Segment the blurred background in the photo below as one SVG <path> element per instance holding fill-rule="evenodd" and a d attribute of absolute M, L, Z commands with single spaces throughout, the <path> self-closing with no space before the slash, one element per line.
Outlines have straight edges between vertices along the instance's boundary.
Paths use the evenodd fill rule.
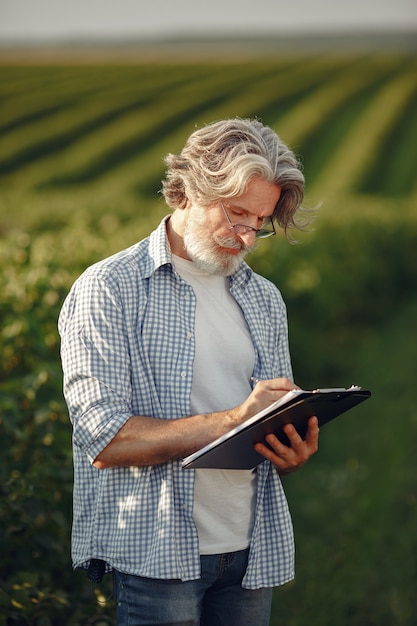
<path fill-rule="evenodd" d="M 274 128 L 300 157 L 306 178 L 306 207 L 318 209 L 313 231 L 294 235 L 298 242 L 292 246 L 283 235 L 262 242 L 248 262 L 277 285 L 287 302 L 294 376 L 302 388 L 360 385 L 373 391 L 372 399 L 327 426 L 321 433 L 320 451 L 302 470 L 283 479 L 296 531 L 297 564 L 295 581 L 275 591 L 271 626 L 415 626 L 417 622 L 417 409 L 415 397 L 417 370 L 417 177 L 417 2 L 301 0 L 290 5 L 279 0 L 234 3 L 216 0 L 202 6 L 183 0 L 174 4 L 160 0 L 145 6 L 133 1 L 75 0 L 64 5 L 53 0 L 0 0 L 0 488 L 0 626 L 105 625 L 114 623 L 110 579 L 93 588 L 82 572 L 71 572 L 70 553 L 72 475 L 71 430 L 63 397 L 56 321 L 63 300 L 75 278 L 92 263 L 145 237 L 168 211 L 159 192 L 166 153 L 179 151 L 194 128 L 219 118 L 255 116 Z"/>

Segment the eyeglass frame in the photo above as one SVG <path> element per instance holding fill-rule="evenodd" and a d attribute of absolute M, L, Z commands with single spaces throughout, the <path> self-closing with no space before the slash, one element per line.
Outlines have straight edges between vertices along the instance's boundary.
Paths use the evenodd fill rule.
<path fill-rule="evenodd" d="M 238 235 L 247 233 L 254 230 L 256 238 L 264 239 L 276 235 L 276 231 L 272 217 L 264 218 L 264 220 L 269 219 L 273 230 L 269 230 L 264 228 L 257 229 L 248 225 L 240 224 L 233 224 L 227 212 L 222 200 L 220 200 L 220 204 L 222 208 L 226 218 L 229 224 L 229 229 L 233 232 Z"/>

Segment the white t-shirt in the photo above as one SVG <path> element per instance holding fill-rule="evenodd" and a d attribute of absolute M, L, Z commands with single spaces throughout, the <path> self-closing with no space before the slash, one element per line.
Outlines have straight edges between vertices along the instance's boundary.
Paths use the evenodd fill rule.
<path fill-rule="evenodd" d="M 193 287 L 197 301 L 195 316 L 195 356 L 191 406 L 193 414 L 208 413 L 232 408 L 242 403 L 251 392 L 250 378 L 253 372 L 255 355 L 251 337 L 241 309 L 229 292 L 227 278 L 210 275 L 200 270 L 190 261 L 174 256 L 173 262 L 176 269 L 183 279 Z M 214 554 L 239 550 L 249 546 L 253 525 L 256 496 L 256 470 L 235 470 L 197 469 L 196 473 L 194 507 L 193 515 L 198 529 L 201 554 Z"/>

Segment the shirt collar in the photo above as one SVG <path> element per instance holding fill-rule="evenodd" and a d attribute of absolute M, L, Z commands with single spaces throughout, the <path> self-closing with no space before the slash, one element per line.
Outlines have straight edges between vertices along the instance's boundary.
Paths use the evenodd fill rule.
<path fill-rule="evenodd" d="M 157 229 L 152 232 L 149 239 L 149 275 L 153 273 L 162 266 L 168 264 L 172 265 L 172 253 L 168 239 L 166 225 L 171 216 L 167 215 L 162 220 Z M 253 271 L 246 262 L 242 262 L 238 269 L 229 278 L 230 284 L 244 287 L 249 281 Z"/>
<path fill-rule="evenodd" d="M 167 235 L 166 224 L 171 216 L 167 215 L 162 220 L 156 230 L 151 233 L 149 237 L 149 258 L 148 256 L 149 264 L 147 274 L 149 276 L 162 266 L 168 264 L 172 264 L 172 254 Z"/>

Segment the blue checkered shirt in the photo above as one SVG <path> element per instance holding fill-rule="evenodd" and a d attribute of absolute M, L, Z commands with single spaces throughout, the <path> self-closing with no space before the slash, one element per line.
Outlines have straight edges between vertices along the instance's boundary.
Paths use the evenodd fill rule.
<path fill-rule="evenodd" d="M 192 288 L 173 270 L 165 220 L 148 238 L 117 254 L 88 268 L 75 283 L 65 301 L 59 319 L 65 395 L 73 428 L 74 480 L 74 498 L 72 550 L 74 568 L 87 568 L 92 558 L 105 561 L 108 569 L 114 568 L 127 573 L 152 578 L 191 580 L 200 577 L 200 566 L 198 534 L 193 518 L 194 470 L 182 470 L 180 460 L 147 467 L 124 467 L 98 470 L 91 464 L 132 415 L 152 416 L 161 419 L 174 419 L 190 415 L 190 400 L 193 374 L 195 297 Z M 242 586 L 252 589 L 283 584 L 294 577 L 294 547 L 291 517 L 278 473 L 266 460 L 258 466 L 258 491 L 254 526 L 247 569 Z M 230 292 L 241 307 L 252 337 L 256 356 L 254 376 L 263 379 L 292 375 L 288 348 L 286 308 L 280 294 L 275 286 L 243 264 L 230 278 Z"/>

